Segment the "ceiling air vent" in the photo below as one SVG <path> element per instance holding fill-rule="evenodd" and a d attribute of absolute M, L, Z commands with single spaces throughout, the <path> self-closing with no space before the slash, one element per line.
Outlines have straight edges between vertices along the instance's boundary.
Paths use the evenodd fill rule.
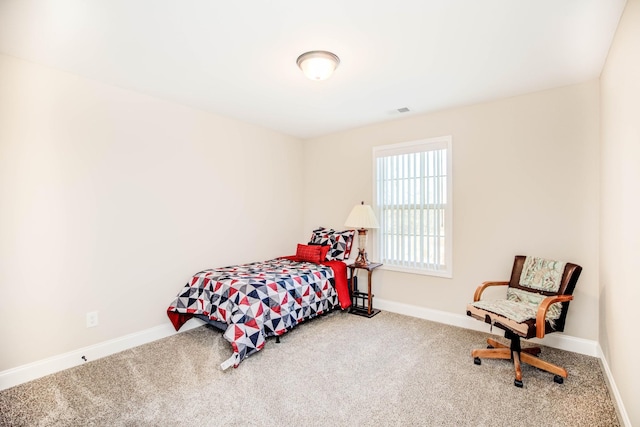
<path fill-rule="evenodd" d="M 401 107 L 403 108 L 399 108 L 396 110 L 400 113 L 405 113 L 410 111 L 411 110 L 407 107 Z"/>

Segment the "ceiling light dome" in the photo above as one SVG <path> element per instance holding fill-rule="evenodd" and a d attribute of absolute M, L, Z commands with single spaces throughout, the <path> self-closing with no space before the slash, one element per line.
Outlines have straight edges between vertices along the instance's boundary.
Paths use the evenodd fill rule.
<path fill-rule="evenodd" d="M 308 79 L 315 80 L 324 80 L 330 77 L 339 64 L 340 60 L 337 55 L 327 51 L 311 51 L 302 54 L 297 59 L 297 64 Z"/>

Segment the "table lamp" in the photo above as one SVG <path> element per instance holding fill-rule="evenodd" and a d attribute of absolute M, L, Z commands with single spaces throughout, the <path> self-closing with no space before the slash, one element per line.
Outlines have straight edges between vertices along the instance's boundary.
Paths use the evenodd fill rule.
<path fill-rule="evenodd" d="M 359 252 L 354 264 L 358 266 L 368 266 L 369 262 L 366 251 L 367 231 L 369 229 L 375 229 L 379 228 L 379 224 L 370 205 L 365 205 L 362 201 L 361 204 L 354 207 L 348 217 L 344 225 L 348 227 L 355 227 L 358 231 L 358 236 Z"/>

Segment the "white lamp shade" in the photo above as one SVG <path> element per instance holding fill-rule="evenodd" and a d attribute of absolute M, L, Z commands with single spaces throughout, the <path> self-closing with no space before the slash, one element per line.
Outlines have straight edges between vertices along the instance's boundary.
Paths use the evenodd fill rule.
<path fill-rule="evenodd" d="M 324 80 L 330 77 L 333 72 L 337 67 L 340 61 L 336 55 L 330 52 L 324 51 L 311 51 L 300 55 L 297 60 L 297 64 L 301 69 L 307 78 L 314 80 Z"/>
<path fill-rule="evenodd" d="M 370 205 L 359 204 L 355 206 L 352 210 L 347 219 L 345 223 L 345 226 L 349 227 L 371 229 L 375 229 L 379 228 L 379 224 L 372 209 Z"/>

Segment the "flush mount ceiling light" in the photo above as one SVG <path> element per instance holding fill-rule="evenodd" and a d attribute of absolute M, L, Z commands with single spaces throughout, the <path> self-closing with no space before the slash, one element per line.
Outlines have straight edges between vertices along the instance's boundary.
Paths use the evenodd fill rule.
<path fill-rule="evenodd" d="M 302 54 L 297 59 L 297 64 L 308 79 L 315 80 L 324 80 L 330 77 L 339 64 L 340 60 L 337 55 L 327 51 L 311 51 Z"/>

